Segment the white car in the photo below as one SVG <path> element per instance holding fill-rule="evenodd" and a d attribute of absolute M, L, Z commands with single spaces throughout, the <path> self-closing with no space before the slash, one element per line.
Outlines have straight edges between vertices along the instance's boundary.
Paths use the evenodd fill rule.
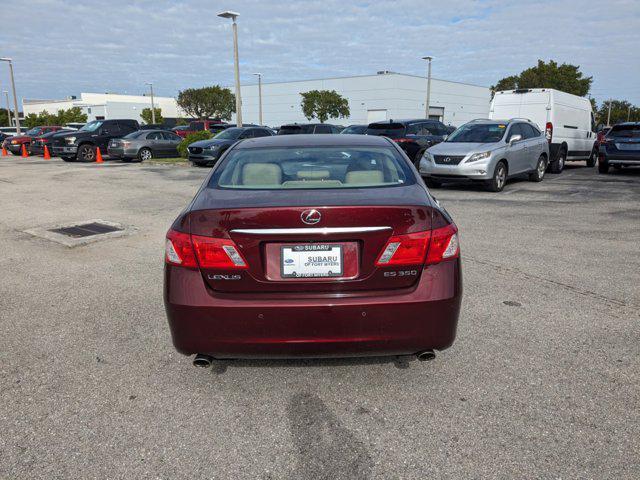
<path fill-rule="evenodd" d="M 586 98 L 547 88 L 537 88 L 533 89 L 521 89 L 496 92 L 491 104 L 489 119 L 512 118 L 525 118 L 537 124 L 540 129 L 544 131 L 549 142 L 550 158 L 550 169 L 552 173 L 559 173 L 563 170 L 566 161 L 576 161 L 587 160 L 587 166 L 592 167 L 596 165 L 598 153 L 596 143 L 595 123 L 590 100 Z"/>

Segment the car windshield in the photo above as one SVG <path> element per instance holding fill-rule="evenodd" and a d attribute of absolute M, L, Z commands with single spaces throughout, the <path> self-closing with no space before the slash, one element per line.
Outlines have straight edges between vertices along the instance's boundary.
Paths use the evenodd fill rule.
<path fill-rule="evenodd" d="M 229 128 L 224 130 L 223 130 L 213 137 L 217 139 L 228 140 L 235 140 L 244 132 L 244 128 Z"/>
<path fill-rule="evenodd" d="M 147 130 L 138 130 L 140 131 L 135 131 L 124 136 L 123 138 L 133 139 L 138 138 L 142 135 L 144 134 L 148 134 L 150 132 Z"/>
<path fill-rule="evenodd" d="M 405 135 L 406 129 L 404 125 L 400 123 L 383 123 L 381 124 L 371 124 L 367 127 L 366 134 L 368 135 L 385 136 L 394 138 L 397 137 L 401 137 Z"/>
<path fill-rule="evenodd" d="M 39 127 L 36 127 L 31 129 L 26 132 L 26 135 L 32 136 L 36 136 L 40 134 L 43 130 L 43 129 Z"/>
<path fill-rule="evenodd" d="M 640 123 L 635 125 L 619 125 L 612 127 L 610 132 L 606 135 L 610 137 L 623 138 L 636 138 L 640 137 Z"/>
<path fill-rule="evenodd" d="M 405 161 L 396 150 L 390 147 L 292 147 L 235 149 L 230 152 L 212 177 L 209 186 L 213 188 L 282 190 L 283 189 L 331 189 L 377 187 L 405 185 L 415 183 L 415 178 Z"/>
<path fill-rule="evenodd" d="M 93 121 L 88 123 L 78 130 L 81 131 L 91 132 L 95 131 L 101 127 L 103 123 L 102 121 Z"/>
<path fill-rule="evenodd" d="M 449 136 L 446 141 L 448 143 L 495 143 L 500 141 L 503 137 L 506 130 L 506 124 L 499 123 L 491 124 L 484 123 L 482 124 L 466 124 L 460 127 Z"/>

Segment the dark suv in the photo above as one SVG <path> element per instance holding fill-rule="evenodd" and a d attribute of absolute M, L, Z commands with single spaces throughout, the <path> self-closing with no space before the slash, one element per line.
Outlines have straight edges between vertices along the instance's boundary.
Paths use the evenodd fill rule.
<path fill-rule="evenodd" d="M 343 127 L 329 124 L 317 123 L 311 123 L 309 124 L 289 124 L 281 126 L 278 131 L 278 135 L 305 134 L 339 134 L 343 129 Z"/>
<path fill-rule="evenodd" d="M 417 119 L 415 120 L 393 120 L 376 122 L 369 124 L 365 133 L 369 135 L 385 136 L 388 137 L 398 144 L 405 152 L 411 161 L 418 167 L 421 157 L 426 149 L 434 145 L 443 141 L 446 135 L 450 133 L 448 128 L 438 120 Z"/>
<path fill-rule="evenodd" d="M 111 119 L 109 120 L 98 120 L 90 122 L 77 131 L 62 133 L 52 137 L 51 144 L 52 155 L 60 157 L 66 162 L 75 161 L 92 162 L 96 160 L 96 151 L 98 147 L 102 152 L 106 153 L 110 140 L 122 137 L 140 129 L 137 120 L 125 119 Z"/>
<path fill-rule="evenodd" d="M 630 166 L 640 166 L 640 122 L 626 122 L 613 126 L 600 143 L 599 150 L 598 169 L 600 173 L 608 173 L 610 165 L 617 169 Z"/>

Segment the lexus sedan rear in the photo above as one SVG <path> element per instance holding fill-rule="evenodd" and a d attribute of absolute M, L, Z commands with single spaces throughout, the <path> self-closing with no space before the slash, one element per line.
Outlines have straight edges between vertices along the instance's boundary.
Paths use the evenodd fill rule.
<path fill-rule="evenodd" d="M 382 137 L 342 135 L 289 135 L 249 139 L 234 145 L 221 158 L 191 203 L 176 219 L 166 236 L 164 300 L 174 345 L 183 354 L 196 354 L 195 365 L 209 365 L 212 358 L 331 357 L 416 354 L 420 359 L 433 358 L 434 351 L 448 348 L 454 341 L 462 294 L 462 283 L 457 228 L 448 214 L 430 195 L 408 158 L 392 140 Z"/>

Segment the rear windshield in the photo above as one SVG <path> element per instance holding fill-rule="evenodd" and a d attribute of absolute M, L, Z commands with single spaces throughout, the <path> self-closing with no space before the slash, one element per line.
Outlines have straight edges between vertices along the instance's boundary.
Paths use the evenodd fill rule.
<path fill-rule="evenodd" d="M 506 130 L 506 124 L 498 123 L 493 124 L 466 124 L 460 127 L 449 136 L 446 141 L 448 143 L 495 143 L 500 141 L 503 137 Z"/>
<path fill-rule="evenodd" d="M 279 135 L 296 134 L 302 134 L 313 133 L 313 125 L 283 125 L 278 132 Z"/>
<path fill-rule="evenodd" d="M 621 138 L 633 138 L 640 137 L 640 125 L 619 125 L 612 127 L 610 131 L 606 136 Z"/>
<path fill-rule="evenodd" d="M 280 147 L 276 148 L 237 149 L 231 151 L 214 173 L 209 184 L 211 188 L 247 189 L 268 189 L 272 190 L 291 189 L 332 189 L 395 186 L 415 183 L 415 178 L 404 159 L 394 148 L 387 147 Z"/>
<path fill-rule="evenodd" d="M 398 123 L 387 123 L 383 124 L 373 124 L 369 125 L 366 131 L 366 134 L 371 135 L 383 136 L 392 137 L 401 137 L 405 135 L 405 125 Z"/>

